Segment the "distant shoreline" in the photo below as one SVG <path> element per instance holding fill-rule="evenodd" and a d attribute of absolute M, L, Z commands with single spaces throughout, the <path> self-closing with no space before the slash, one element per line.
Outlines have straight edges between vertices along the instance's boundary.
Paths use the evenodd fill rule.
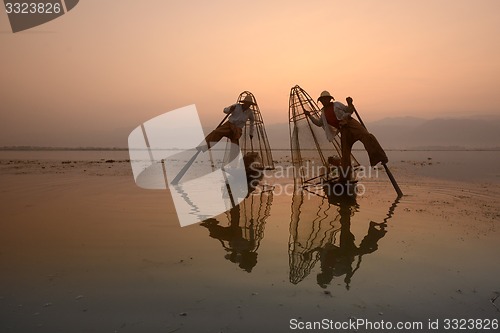
<path fill-rule="evenodd" d="M 5 147 L 0 147 L 0 151 L 128 151 L 128 148 L 118 147 L 48 147 L 26 146 L 3 146 Z M 500 151 L 500 147 L 480 148 L 471 148 L 452 146 L 435 146 L 433 147 L 420 147 L 402 148 L 398 148 L 384 149 L 387 151 Z M 272 151 L 290 151 L 290 148 L 278 148 L 276 149 L 272 149 Z M 353 151 L 365 151 L 362 149 L 353 149 Z"/>

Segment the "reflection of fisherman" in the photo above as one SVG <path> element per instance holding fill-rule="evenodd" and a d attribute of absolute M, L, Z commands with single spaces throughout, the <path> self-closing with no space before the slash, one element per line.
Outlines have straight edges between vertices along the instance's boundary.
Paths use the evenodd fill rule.
<path fill-rule="evenodd" d="M 380 162 L 384 164 L 388 162 L 387 156 L 375 137 L 370 133 L 356 120 L 350 116 L 354 111 L 354 107 L 352 103 L 352 98 L 348 97 L 346 98 L 348 106 L 335 100 L 328 91 L 323 91 L 318 99 L 323 106 L 320 118 L 314 116 L 308 111 L 303 111 L 315 125 L 324 128 L 328 140 L 332 142 L 340 130 L 341 137 L 341 166 L 342 164 L 341 180 L 348 180 L 352 178 L 351 155 L 352 146 L 358 140 L 362 142 L 369 155 L 371 165 L 374 166 Z"/>
<path fill-rule="evenodd" d="M 239 140 L 242 134 L 242 129 L 248 120 L 250 120 L 250 129 L 249 134 L 251 139 L 253 138 L 254 126 L 254 116 L 253 111 L 250 107 L 255 104 L 249 94 L 245 98 L 238 103 L 232 105 L 224 108 L 223 112 L 230 115 L 228 121 L 214 130 L 208 135 L 206 136 L 205 140 L 208 146 L 204 145 L 199 146 L 197 149 L 205 151 L 205 150 L 221 140 L 223 137 L 227 137 L 233 144 L 239 145 Z"/>
<path fill-rule="evenodd" d="M 209 230 L 211 237 L 219 240 L 229 253 L 224 257 L 234 263 L 238 263 L 240 268 L 241 268 L 250 273 L 257 262 L 257 253 L 255 252 L 256 242 L 254 230 L 250 227 L 250 235 L 249 239 L 243 238 L 243 229 L 239 226 L 240 220 L 240 205 L 233 207 L 230 211 L 230 225 L 227 227 L 221 227 L 216 219 L 208 219 L 200 224 Z M 228 246 L 226 247 L 222 241 L 228 241 Z"/>
<path fill-rule="evenodd" d="M 349 289 L 351 279 L 355 272 L 359 268 L 361 257 L 365 254 L 372 253 L 378 249 L 378 240 L 382 238 L 386 232 L 386 223 L 380 223 L 370 222 L 369 228 L 367 234 L 361 242 L 359 248 L 354 244 L 355 238 L 350 229 L 350 220 L 355 211 L 356 206 L 353 206 L 347 203 L 341 203 L 339 210 L 341 227 L 340 232 L 340 242 L 339 246 L 332 244 L 327 244 L 322 248 L 313 250 L 319 251 L 321 266 L 321 272 L 317 276 L 317 283 L 323 288 L 332 281 L 333 277 L 345 275 L 346 288 Z M 353 269 L 352 265 L 356 256 L 359 256 L 357 267 Z"/>

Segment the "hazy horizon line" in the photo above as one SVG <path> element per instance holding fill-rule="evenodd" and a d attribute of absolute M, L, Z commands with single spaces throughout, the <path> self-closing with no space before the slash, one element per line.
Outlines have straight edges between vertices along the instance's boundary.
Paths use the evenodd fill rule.
<path fill-rule="evenodd" d="M 122 147 L 93 147 L 95 146 L 87 147 L 67 147 L 45 146 L 0 146 L 0 151 L 128 151 L 130 148 Z M 494 147 L 478 147 L 474 148 L 451 145 L 446 146 L 420 146 L 404 148 L 388 148 L 383 150 L 390 151 L 500 151 L 500 146 Z M 286 148 L 272 148 L 271 151 L 290 151 L 290 147 Z M 353 148 L 352 151 L 365 151 L 361 148 Z M 305 149 L 308 150 L 315 150 L 313 149 Z"/>

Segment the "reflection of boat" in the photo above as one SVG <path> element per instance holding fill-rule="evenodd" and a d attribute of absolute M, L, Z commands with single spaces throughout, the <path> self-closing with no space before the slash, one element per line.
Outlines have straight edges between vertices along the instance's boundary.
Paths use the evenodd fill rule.
<path fill-rule="evenodd" d="M 393 215 L 398 202 L 398 198 L 390 207 L 387 215 L 381 224 L 370 220 L 367 233 L 359 244 L 355 245 L 355 237 L 351 230 L 351 217 L 360 209 L 354 198 L 345 197 L 330 205 L 326 197 L 316 196 L 306 191 L 296 191 L 292 201 L 292 214 L 290 226 L 289 254 L 290 274 L 290 282 L 297 284 L 306 278 L 319 260 L 321 272 L 317 274 L 317 283 L 324 289 L 336 277 L 345 276 L 344 281 L 348 290 L 351 280 L 356 271 L 360 268 L 363 255 L 375 252 L 378 248 L 378 242 L 386 233 L 386 223 Z M 309 200 L 304 200 L 304 196 L 311 194 Z"/>
<path fill-rule="evenodd" d="M 351 203 L 356 201 L 357 191 L 357 180 L 342 182 L 337 179 L 333 179 L 323 183 L 323 189 L 330 203 L 335 205 L 339 205 L 342 203 Z"/>
<path fill-rule="evenodd" d="M 250 272 L 257 263 L 257 252 L 264 236 L 264 232 L 266 220 L 269 215 L 273 197 L 272 191 L 266 191 L 248 197 L 238 205 L 233 208 L 224 215 L 221 215 L 219 219 L 211 218 L 200 224 L 209 230 L 210 237 L 219 240 L 226 253 L 225 258 L 230 261 L 237 264 L 245 271 Z M 223 218 L 227 219 L 226 225 L 221 225 Z"/>
<path fill-rule="evenodd" d="M 311 120 L 306 116 L 305 112 L 309 112 L 314 116 L 319 118 L 322 115 L 320 109 L 306 91 L 296 85 L 291 89 L 289 103 L 289 127 L 291 150 L 292 161 L 294 168 L 295 184 L 303 187 L 322 184 L 339 178 L 339 169 L 341 153 L 340 139 L 337 135 L 332 142 L 328 141 L 323 129 L 311 123 Z M 360 165 L 357 160 L 351 155 L 352 164 L 355 168 Z"/>

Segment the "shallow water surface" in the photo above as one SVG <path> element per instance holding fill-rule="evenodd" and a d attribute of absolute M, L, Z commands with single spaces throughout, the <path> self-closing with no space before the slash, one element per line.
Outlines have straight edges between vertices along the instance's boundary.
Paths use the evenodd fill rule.
<path fill-rule="evenodd" d="M 74 167 L 52 161 L 40 162 L 47 167 L 41 170 L 32 163 L 6 164 L 3 159 L 0 198 L 2 217 L 0 225 L 0 327 L 2 332 L 114 332 L 235 332 L 290 331 L 290 320 L 313 321 L 326 318 L 341 322 L 351 319 L 422 322 L 426 324 L 429 319 L 462 318 L 499 318 L 500 266 L 498 260 L 500 235 L 499 228 L 499 183 L 459 182 L 419 176 L 414 168 L 402 163 L 395 165 L 394 172 L 406 196 L 398 199 L 385 177 L 362 180 L 367 192 L 355 200 L 337 200 L 305 191 L 289 195 L 273 191 L 256 191 L 235 208 L 200 224 L 180 228 L 169 191 L 148 191 L 136 187 L 126 163 L 74 163 Z M 292 180 L 271 178 L 265 179 L 271 184 L 289 184 Z"/>

